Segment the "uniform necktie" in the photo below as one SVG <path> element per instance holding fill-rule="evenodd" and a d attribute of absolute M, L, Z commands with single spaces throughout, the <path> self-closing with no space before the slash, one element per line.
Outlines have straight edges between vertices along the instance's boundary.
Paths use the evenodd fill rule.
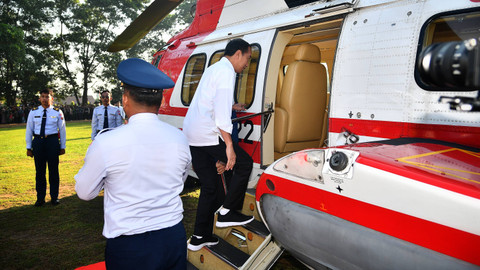
<path fill-rule="evenodd" d="M 103 129 L 109 128 L 108 127 L 108 111 L 106 106 L 105 108 L 104 116 L 104 120 Z"/>
<path fill-rule="evenodd" d="M 46 123 L 47 113 L 46 115 L 47 110 L 45 108 L 44 111 L 42 119 L 41 127 L 40 132 L 40 136 L 43 137 L 45 136 L 45 129 Z"/>

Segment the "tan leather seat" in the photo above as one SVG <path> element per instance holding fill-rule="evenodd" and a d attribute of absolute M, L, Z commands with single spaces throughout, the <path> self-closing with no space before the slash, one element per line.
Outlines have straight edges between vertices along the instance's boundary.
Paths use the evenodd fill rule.
<path fill-rule="evenodd" d="M 324 120 L 327 95 L 327 75 L 325 67 L 321 63 L 321 54 L 319 48 L 311 44 L 301 44 L 296 52 L 295 59 L 288 67 L 283 83 L 281 92 L 276 102 L 275 114 L 274 141 L 274 158 L 277 159 L 289 153 L 308 148 L 314 148 L 319 146 L 322 135 L 323 124 Z"/>

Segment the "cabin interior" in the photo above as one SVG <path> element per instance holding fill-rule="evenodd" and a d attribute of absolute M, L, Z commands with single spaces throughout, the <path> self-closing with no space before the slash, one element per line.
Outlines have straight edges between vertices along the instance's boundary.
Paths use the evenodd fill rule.
<path fill-rule="evenodd" d="M 343 20 L 340 18 L 310 25 L 304 25 L 287 29 L 281 29 L 278 33 L 272 53 L 271 67 L 278 65 L 278 73 L 275 84 L 274 124 L 273 139 L 273 161 L 295 151 L 326 146 L 326 141 L 328 132 L 328 105 L 334 58 L 340 31 Z M 264 158 L 264 164 L 269 163 L 268 153 Z M 267 93 L 269 87 L 267 81 Z"/>

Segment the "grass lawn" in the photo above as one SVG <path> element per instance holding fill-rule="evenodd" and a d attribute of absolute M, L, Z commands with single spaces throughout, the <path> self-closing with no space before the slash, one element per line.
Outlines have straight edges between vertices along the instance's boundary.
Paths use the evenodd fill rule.
<path fill-rule="evenodd" d="M 49 191 L 47 186 L 46 204 L 42 207 L 32 207 L 36 199 L 35 184 L 35 171 L 33 159 L 26 155 L 25 142 L 25 124 L 0 126 L 0 269 L 72 269 L 104 260 L 105 239 L 102 235 L 103 219 L 103 196 L 98 197 L 91 201 L 86 202 L 81 200 L 76 196 L 74 188 L 75 183 L 74 176 L 82 166 L 85 153 L 90 143 L 90 121 L 80 121 L 76 122 L 67 122 L 67 146 L 65 155 L 60 156 L 60 205 L 54 207 L 49 204 Z M 191 187 L 185 189 L 181 195 L 184 203 L 184 222 L 188 237 L 192 234 L 199 192 L 198 187 Z M 283 255 L 272 269 L 308 269 L 287 253 Z"/>

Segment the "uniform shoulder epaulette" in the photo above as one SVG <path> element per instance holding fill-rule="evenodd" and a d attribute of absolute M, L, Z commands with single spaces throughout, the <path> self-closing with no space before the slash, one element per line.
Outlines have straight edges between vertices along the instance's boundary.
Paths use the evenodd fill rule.
<path fill-rule="evenodd" d="M 33 110 L 37 110 L 38 108 L 39 107 L 34 107 Z"/>
<path fill-rule="evenodd" d="M 52 108 L 56 111 L 59 111 L 59 108 L 57 107 Z"/>

